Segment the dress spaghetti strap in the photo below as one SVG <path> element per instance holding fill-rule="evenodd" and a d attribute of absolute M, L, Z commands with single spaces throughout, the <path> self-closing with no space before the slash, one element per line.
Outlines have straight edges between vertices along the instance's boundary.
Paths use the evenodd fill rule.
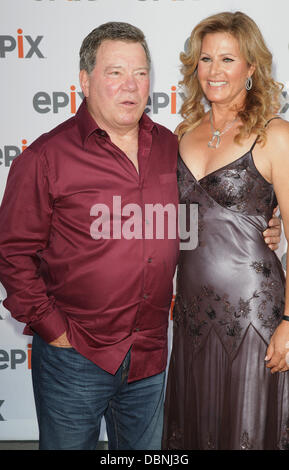
<path fill-rule="evenodd" d="M 266 122 L 265 127 L 267 127 L 270 122 L 275 119 L 283 119 L 280 116 L 276 116 L 270 119 Z M 250 149 L 250 152 L 252 152 L 257 142 L 259 136 L 257 136 Z"/>

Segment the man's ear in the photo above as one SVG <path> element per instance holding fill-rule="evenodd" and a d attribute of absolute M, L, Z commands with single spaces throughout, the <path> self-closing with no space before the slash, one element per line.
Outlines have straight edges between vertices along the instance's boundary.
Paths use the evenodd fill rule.
<path fill-rule="evenodd" d="M 89 75 L 86 70 L 81 70 L 79 74 L 79 80 L 82 91 L 85 97 L 88 97 L 89 95 L 89 83 L 90 85 Z"/>

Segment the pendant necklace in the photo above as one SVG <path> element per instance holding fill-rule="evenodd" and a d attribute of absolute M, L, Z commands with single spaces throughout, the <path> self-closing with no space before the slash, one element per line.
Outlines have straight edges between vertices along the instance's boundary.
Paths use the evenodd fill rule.
<path fill-rule="evenodd" d="M 211 126 L 212 136 L 211 140 L 209 140 L 208 145 L 208 147 L 213 148 L 217 148 L 220 144 L 220 140 L 221 136 L 227 132 L 233 125 L 237 120 L 239 118 L 237 117 L 232 121 L 227 124 L 223 131 L 215 130 L 213 125 L 212 110 L 211 108 L 210 110 L 210 122 Z"/>

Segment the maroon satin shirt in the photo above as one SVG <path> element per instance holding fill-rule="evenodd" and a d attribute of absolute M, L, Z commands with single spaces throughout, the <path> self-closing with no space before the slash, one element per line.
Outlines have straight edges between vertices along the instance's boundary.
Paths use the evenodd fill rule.
<path fill-rule="evenodd" d="M 47 342 L 54 340 L 66 330 L 69 341 L 76 350 L 110 373 L 116 372 L 128 350 L 132 345 L 130 381 L 137 380 L 160 372 L 166 368 L 168 313 L 172 297 L 172 283 L 178 256 L 179 238 L 169 239 L 165 230 L 165 238 L 110 236 L 114 228 L 130 224 L 129 213 L 122 214 L 115 209 L 117 205 L 135 204 L 142 209 L 142 232 L 147 223 L 146 204 L 178 204 L 176 173 L 177 153 L 177 139 L 168 129 L 152 122 L 145 113 L 140 120 L 139 141 L 139 173 L 125 154 L 111 142 L 106 132 L 99 128 L 89 113 L 84 100 L 75 116 L 39 138 L 13 161 L 0 211 L 0 279 L 7 291 L 7 299 L 3 302 L 14 318 L 27 324 L 24 333 L 32 335 L 34 330 Z M 100 226 L 96 204 L 104 204 L 110 211 L 110 230 L 105 222 Z M 96 239 L 95 232 L 106 229 L 106 237 Z"/>

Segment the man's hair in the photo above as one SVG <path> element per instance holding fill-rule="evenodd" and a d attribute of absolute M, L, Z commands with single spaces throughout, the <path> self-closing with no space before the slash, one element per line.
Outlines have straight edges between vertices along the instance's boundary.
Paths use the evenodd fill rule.
<path fill-rule="evenodd" d="M 148 47 L 144 34 L 139 28 L 124 22 L 110 22 L 103 24 L 91 31 L 83 41 L 79 52 L 80 58 L 80 70 L 85 70 L 89 75 L 94 68 L 96 60 L 96 53 L 102 42 L 106 40 L 117 40 L 127 42 L 131 42 L 140 43 L 144 48 L 149 68 L 151 63 L 150 53 Z"/>

